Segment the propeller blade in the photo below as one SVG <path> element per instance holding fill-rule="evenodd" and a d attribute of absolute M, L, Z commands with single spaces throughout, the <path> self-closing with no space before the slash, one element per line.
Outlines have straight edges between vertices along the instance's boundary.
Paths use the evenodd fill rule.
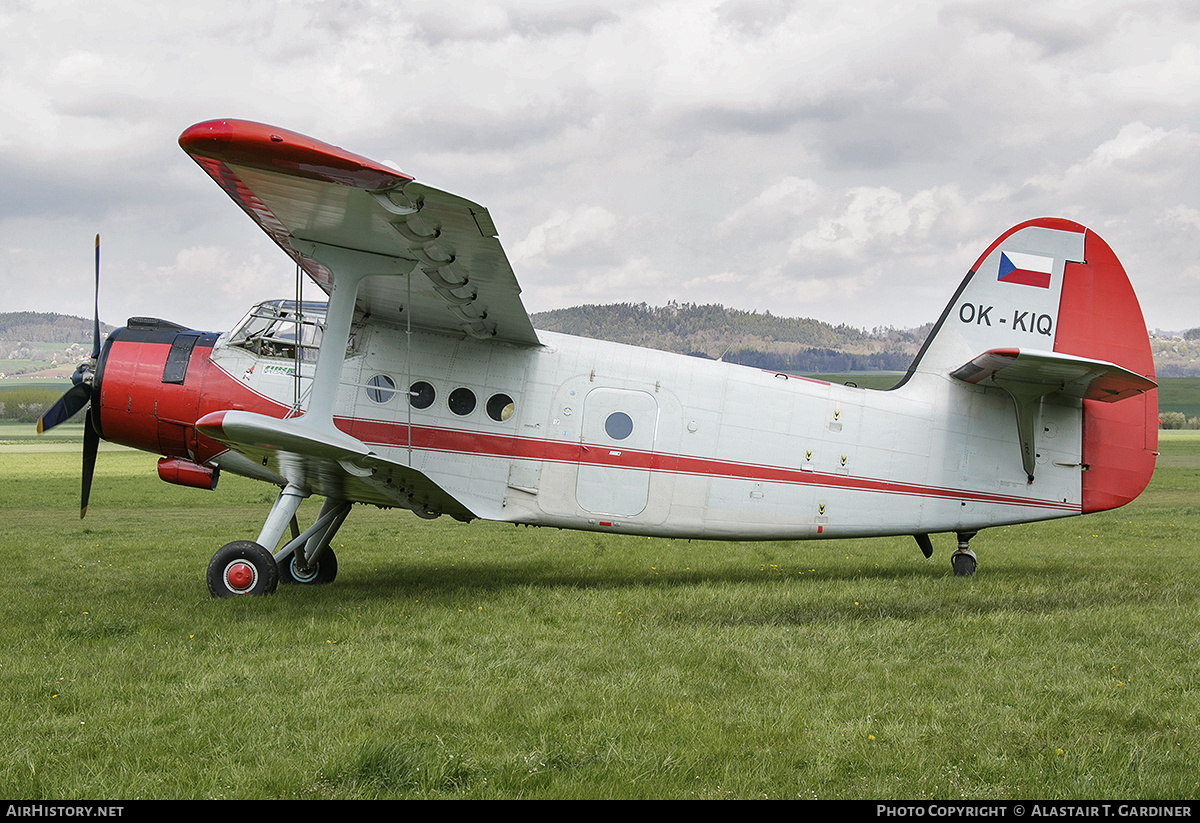
<path fill-rule="evenodd" d="M 100 268 L 100 238 L 98 233 L 95 240 L 95 305 L 93 339 L 93 347 L 90 362 L 80 364 L 72 376 L 73 385 L 37 422 L 37 433 L 41 434 L 65 421 L 86 407 L 93 398 L 94 376 L 101 352 L 101 342 L 98 303 Z M 98 408 L 93 404 L 85 418 L 81 499 L 81 519 L 86 516 L 100 437 L 94 415 L 98 421 Z"/>
<path fill-rule="evenodd" d="M 81 507 L 81 520 L 86 516 L 99 442 L 100 437 L 93 425 L 90 412 L 85 423 L 82 476 Z"/>
<path fill-rule="evenodd" d="M 85 420 L 81 497 L 81 520 L 86 516 L 100 437 L 92 418 L 99 413 L 94 403 Z M 91 355 L 91 370 L 96 369 L 101 350 L 101 338 L 98 303 L 100 283 L 100 236 L 97 232 L 95 239 L 95 274 L 93 347 Z M 92 385 L 89 381 L 87 388 L 89 398 L 92 391 Z"/>
<path fill-rule="evenodd" d="M 101 348 L 100 335 L 100 326 L 98 308 L 99 280 L 100 280 L 100 235 L 97 234 L 95 240 L 95 294 L 94 317 L 94 330 L 93 347 L 91 355 L 94 367 L 95 362 L 99 356 Z"/>
<path fill-rule="evenodd" d="M 74 385 L 47 411 L 39 419 L 37 425 L 37 433 L 41 434 L 58 425 L 71 417 L 85 407 L 91 399 L 92 387 L 90 383 L 81 382 Z"/>

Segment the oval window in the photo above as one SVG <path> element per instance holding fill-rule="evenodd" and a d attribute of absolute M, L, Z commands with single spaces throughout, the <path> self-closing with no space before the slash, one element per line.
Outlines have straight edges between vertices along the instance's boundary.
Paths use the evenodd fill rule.
<path fill-rule="evenodd" d="M 419 381 L 412 384 L 409 391 L 409 401 L 412 407 L 419 409 L 425 409 L 432 405 L 435 399 L 436 394 L 434 388 L 430 383 L 423 381 Z"/>
<path fill-rule="evenodd" d="M 367 391 L 368 397 L 374 402 L 381 404 L 388 402 L 395 393 L 396 384 L 391 378 L 385 375 L 376 375 L 369 379 Z"/>
<path fill-rule="evenodd" d="M 623 412 L 614 412 L 607 417 L 604 425 L 605 430 L 609 437 L 615 440 L 623 440 L 630 436 L 633 430 L 633 422 L 630 416 Z"/>
<path fill-rule="evenodd" d="M 492 419 L 498 422 L 504 422 L 511 418 L 515 410 L 515 404 L 511 397 L 502 393 L 497 393 L 488 400 L 486 408 L 488 416 Z"/>
<path fill-rule="evenodd" d="M 470 414 L 474 409 L 476 405 L 476 398 L 474 393 L 469 388 L 461 387 L 452 391 L 448 399 L 448 406 L 453 413 L 460 416 L 464 416 Z"/>

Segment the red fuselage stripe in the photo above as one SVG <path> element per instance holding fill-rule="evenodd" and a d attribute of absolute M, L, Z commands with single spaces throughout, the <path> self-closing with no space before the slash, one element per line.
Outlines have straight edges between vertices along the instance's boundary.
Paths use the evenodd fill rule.
<path fill-rule="evenodd" d="M 599 445 L 573 443 L 413 425 L 411 446 L 416 450 L 465 455 L 599 466 L 696 476 L 824 487 L 876 493 L 1020 506 L 1078 513 L 1079 505 L 1063 501 L 1032 499 L 1023 497 L 899 482 L 766 465 L 725 461 L 693 456 L 629 450 Z M 347 418 L 335 418 L 337 426 L 368 445 L 404 448 L 409 446 L 407 424 Z"/>

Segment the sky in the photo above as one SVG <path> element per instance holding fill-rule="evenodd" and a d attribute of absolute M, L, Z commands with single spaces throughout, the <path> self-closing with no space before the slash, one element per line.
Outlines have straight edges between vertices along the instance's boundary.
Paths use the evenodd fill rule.
<path fill-rule="evenodd" d="M 195 122 L 226 117 L 268 122 L 397 166 L 419 180 L 488 207 L 531 312 L 589 303 L 706 303 L 865 328 L 911 328 L 937 319 L 966 271 L 992 241 L 1012 225 L 1044 215 L 1071 218 L 1097 231 L 1123 260 L 1150 328 L 1176 331 L 1200 326 L 1200 8 L 1193 0 L 904 0 L 521 0 L 405 0 L 193 0 L 187 3 L 0 0 L 0 309 L 92 315 L 94 235 L 102 234 L 101 320 L 120 326 L 128 316 L 155 316 L 203 330 L 228 330 L 255 301 L 294 294 L 294 265 L 178 147 L 178 134 Z"/>

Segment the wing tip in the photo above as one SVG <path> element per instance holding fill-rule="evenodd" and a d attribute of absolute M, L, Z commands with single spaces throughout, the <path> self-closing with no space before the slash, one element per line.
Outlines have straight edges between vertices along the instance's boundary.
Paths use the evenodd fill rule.
<path fill-rule="evenodd" d="M 217 119 L 197 123 L 184 130 L 179 137 L 180 147 L 194 158 L 207 158 L 244 166 L 366 189 L 383 189 L 413 181 L 412 177 L 380 163 L 296 132 L 253 121 L 230 119 Z"/>

